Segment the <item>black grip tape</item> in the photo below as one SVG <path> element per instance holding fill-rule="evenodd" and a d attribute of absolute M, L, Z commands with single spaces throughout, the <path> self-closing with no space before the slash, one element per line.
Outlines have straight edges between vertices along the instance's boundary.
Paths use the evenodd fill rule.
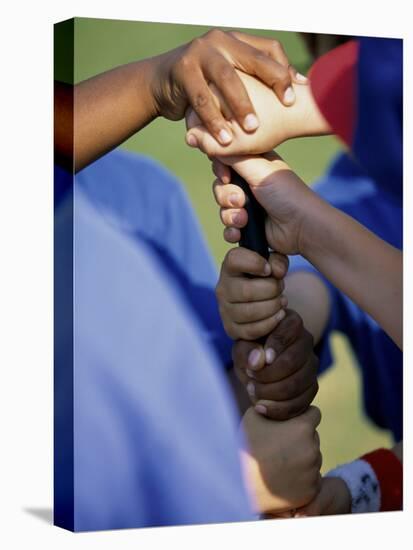
<path fill-rule="evenodd" d="M 231 183 L 239 186 L 244 192 L 247 198 L 245 208 L 248 214 L 248 222 L 246 226 L 241 229 L 241 238 L 239 242 L 240 246 L 247 248 L 256 252 L 266 259 L 269 259 L 269 252 L 265 229 L 265 225 L 266 213 L 264 209 L 258 202 L 254 196 L 249 185 L 235 170 L 231 169 Z"/>

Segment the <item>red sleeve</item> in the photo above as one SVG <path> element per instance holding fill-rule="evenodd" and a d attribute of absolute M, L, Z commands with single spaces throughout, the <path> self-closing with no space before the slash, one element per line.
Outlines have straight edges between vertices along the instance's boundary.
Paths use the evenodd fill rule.
<path fill-rule="evenodd" d="M 380 484 L 381 496 L 381 506 L 380 511 L 391 511 L 402 510 L 403 506 L 403 466 L 395 454 L 390 450 L 382 448 L 369 453 L 360 458 L 369 463 L 373 469 Z"/>
<path fill-rule="evenodd" d="M 357 115 L 356 111 L 358 43 L 355 39 L 335 48 L 318 59 L 311 68 L 309 75 L 312 92 L 320 111 L 331 127 L 334 133 L 340 137 L 351 148 Z"/>

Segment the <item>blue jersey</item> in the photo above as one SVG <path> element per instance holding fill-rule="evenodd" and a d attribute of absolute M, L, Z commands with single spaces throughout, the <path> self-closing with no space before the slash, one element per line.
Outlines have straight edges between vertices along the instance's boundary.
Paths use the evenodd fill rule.
<path fill-rule="evenodd" d="M 402 439 L 403 421 L 403 364 L 401 351 L 383 331 L 374 320 L 337 289 L 308 262 L 300 256 L 291 256 L 290 261 L 290 273 L 303 270 L 312 272 L 324 280 L 330 294 L 331 312 L 327 327 L 322 340 L 317 348 L 320 359 L 320 373 L 333 363 L 328 336 L 335 330 L 347 335 L 357 360 L 362 374 L 364 408 L 367 414 L 378 426 L 391 430 L 396 441 Z M 326 175 L 312 188 L 322 197 L 334 206 L 357 220 L 384 240 L 398 248 L 402 249 L 402 202 L 393 193 L 383 189 L 361 171 L 358 165 L 351 160 L 349 156 L 343 154 L 338 157 Z"/>
<path fill-rule="evenodd" d="M 56 184 L 69 179 L 65 192 L 56 191 L 55 242 L 55 523 L 76 531 L 247 520 L 253 517 L 243 482 L 238 455 L 239 442 L 237 414 L 222 365 L 227 361 L 230 347 L 218 319 L 213 291 L 216 273 L 186 198 L 176 180 L 152 161 L 122 152 L 112 152 L 78 174 L 73 188 L 68 174 L 56 168 Z"/>

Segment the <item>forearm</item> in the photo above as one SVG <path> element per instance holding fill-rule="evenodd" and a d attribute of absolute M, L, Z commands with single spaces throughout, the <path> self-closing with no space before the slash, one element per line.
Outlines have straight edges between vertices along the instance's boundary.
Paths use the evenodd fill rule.
<path fill-rule="evenodd" d="M 74 134 L 75 138 L 74 147 L 75 171 L 79 170 L 97 158 L 121 143 L 154 119 L 157 115 L 155 102 L 151 89 L 151 85 L 158 58 L 153 58 L 148 60 L 133 63 L 119 67 L 78 84 L 75 88 L 74 95 Z"/>
<path fill-rule="evenodd" d="M 302 271 L 298 271 L 288 275 L 285 279 L 285 289 L 284 294 L 287 295 L 289 307 L 300 315 L 303 321 L 305 328 L 310 332 L 314 339 L 315 345 L 319 342 L 326 328 L 330 313 L 330 300 L 328 291 L 324 282 L 317 276 L 311 273 Z"/>
<path fill-rule="evenodd" d="M 156 103 L 151 89 L 154 73 L 156 69 L 158 57 L 122 66 L 89 79 L 78 84 L 73 87 L 59 83 L 55 83 L 55 149 L 57 157 L 67 165 L 72 165 L 78 171 L 125 140 L 146 125 L 157 116 Z"/>
<path fill-rule="evenodd" d="M 402 255 L 400 251 L 383 241 L 353 219 L 319 199 L 302 232 L 303 239 L 300 247 L 303 255 L 336 286 L 375 319 L 400 348 L 402 348 Z"/>

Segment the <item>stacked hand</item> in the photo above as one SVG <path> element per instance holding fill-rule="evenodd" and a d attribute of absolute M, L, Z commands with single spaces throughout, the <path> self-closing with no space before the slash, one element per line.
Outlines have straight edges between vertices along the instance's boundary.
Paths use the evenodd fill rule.
<path fill-rule="evenodd" d="M 234 127 L 223 115 L 223 111 L 213 94 L 214 90 L 230 110 L 235 123 L 245 132 L 255 131 L 260 124 L 248 92 L 240 76 L 240 72 L 256 76 L 259 80 L 267 85 L 269 94 L 277 101 L 287 106 L 295 102 L 295 94 L 291 84 L 306 81 L 289 63 L 282 46 L 278 41 L 236 32 L 225 32 L 215 29 L 189 43 L 159 57 L 157 64 L 158 68 L 152 88 L 152 94 L 156 100 L 158 114 L 172 120 L 182 119 L 186 109 L 190 107 L 205 130 L 211 135 L 212 142 L 226 146 L 232 141 Z"/>
<path fill-rule="evenodd" d="M 213 170 L 217 178 L 214 183 L 213 187 L 215 199 L 221 208 L 221 220 L 226 227 L 224 231 L 224 238 L 229 242 L 238 242 L 240 238 L 240 229 L 248 223 L 247 213 L 244 207 L 246 198 L 241 188 L 230 183 L 230 177 L 227 165 L 231 165 L 243 178 L 247 180 L 255 197 L 260 204 L 264 206 L 268 216 L 266 223 L 266 235 L 270 247 L 282 254 L 304 254 L 306 246 L 306 239 L 311 222 L 317 214 L 321 199 L 309 188 L 304 183 L 274 151 L 261 156 L 230 157 L 223 159 L 226 164 L 216 159 L 213 162 Z"/>
<path fill-rule="evenodd" d="M 248 440 L 248 449 L 241 453 L 243 467 L 245 472 L 246 482 L 258 511 L 262 513 L 277 513 L 306 505 L 319 493 L 321 477 L 319 473 L 322 461 L 319 445 L 319 437 L 316 430 L 321 418 L 320 411 L 315 407 L 309 407 L 305 413 L 285 421 L 270 420 L 260 415 L 251 407 L 245 414 L 241 426 Z"/>

